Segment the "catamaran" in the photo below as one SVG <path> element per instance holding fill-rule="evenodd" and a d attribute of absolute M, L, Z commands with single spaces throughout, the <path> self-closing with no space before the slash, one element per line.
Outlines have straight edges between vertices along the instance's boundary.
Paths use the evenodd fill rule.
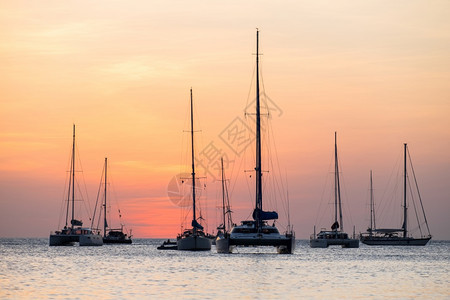
<path fill-rule="evenodd" d="M 425 213 L 418 187 L 415 175 L 408 149 L 406 142 L 404 145 L 404 159 L 403 182 L 403 224 L 401 228 L 376 228 L 375 221 L 375 213 L 373 196 L 371 192 L 371 220 L 370 225 L 366 233 L 362 233 L 360 236 L 361 242 L 368 245 L 381 245 L 404 246 L 425 246 L 432 237 L 430 232 Z M 412 176 L 414 179 L 414 185 L 416 189 L 422 210 L 423 218 L 428 234 L 422 234 L 422 228 L 420 223 L 418 224 L 418 228 L 421 233 L 421 237 L 415 238 L 408 234 L 408 224 L 407 211 L 408 213 L 407 198 L 408 175 L 407 168 L 407 157 L 409 157 L 410 167 L 411 165 Z M 371 179 L 371 187 L 372 185 L 372 177 Z M 419 220 L 418 216 L 416 219 Z"/>
<path fill-rule="evenodd" d="M 99 246 L 103 245 L 103 240 L 101 235 L 88 227 L 83 227 L 83 221 L 75 219 L 75 173 L 76 175 L 75 166 L 75 125 L 73 125 L 73 141 L 70 172 L 70 176 L 66 209 L 65 225 L 63 229 L 51 233 L 49 239 L 49 246 L 56 246 L 73 245 L 78 242 L 80 246 Z M 71 218 L 69 224 L 69 210 L 71 210 Z"/>
<path fill-rule="evenodd" d="M 191 134 L 191 160 L 192 170 L 191 174 L 192 178 L 192 220 L 191 224 L 192 228 L 185 231 L 177 237 L 177 250 L 202 251 L 207 251 L 211 249 L 212 240 L 206 236 L 203 230 L 203 226 L 198 223 L 196 215 L 196 205 L 195 168 L 194 140 L 194 134 L 193 111 L 193 102 L 192 89 L 190 90 L 191 128 L 190 132 Z"/>
<path fill-rule="evenodd" d="M 316 234 L 314 225 L 314 234 L 310 238 L 310 246 L 313 248 L 326 248 L 331 245 L 340 245 L 344 248 L 359 248 L 359 240 L 355 238 L 350 238 L 347 233 L 344 232 L 343 228 L 343 224 L 342 205 L 340 191 L 340 185 L 339 166 L 338 162 L 337 141 L 337 133 L 335 132 L 335 157 L 334 188 L 334 195 L 335 193 L 334 202 L 334 222 L 331 227 L 331 230 L 322 229 L 318 234 Z M 338 210 L 339 212 L 339 221 L 338 218 Z"/>
<path fill-rule="evenodd" d="M 272 246 L 277 248 L 278 253 L 286 253 L 290 254 L 294 252 L 295 248 L 295 234 L 290 228 L 285 234 L 281 234 L 275 225 L 269 225 L 266 221 L 279 219 L 277 211 L 263 211 L 263 199 L 261 155 L 261 123 L 260 100 L 259 73 L 259 29 L 256 34 L 256 164 L 255 168 L 256 176 L 256 192 L 255 207 L 252 214 L 253 220 L 248 220 L 242 221 L 240 225 L 234 226 L 231 230 L 230 234 L 220 240 L 216 240 L 216 248 L 219 253 L 228 253 L 232 252 L 234 247 L 239 246 Z"/>

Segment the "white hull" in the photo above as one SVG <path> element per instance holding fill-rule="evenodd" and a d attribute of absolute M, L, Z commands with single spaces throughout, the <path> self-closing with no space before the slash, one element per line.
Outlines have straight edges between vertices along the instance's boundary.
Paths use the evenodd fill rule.
<path fill-rule="evenodd" d="M 103 246 L 103 237 L 99 234 L 94 233 L 90 228 L 74 227 L 76 228 L 68 228 L 70 229 L 65 228 L 61 231 L 59 231 L 50 234 L 49 242 L 49 246 L 62 246 L 73 245 L 78 242 L 80 246 Z"/>
<path fill-rule="evenodd" d="M 216 239 L 216 247 L 217 253 L 232 253 L 236 246 L 252 247 L 261 246 L 272 246 L 276 247 L 279 254 L 290 254 L 294 253 L 295 247 L 295 237 L 285 237 L 274 239 L 272 238 L 256 237 L 252 237 L 238 238 L 224 238 L 224 237 Z"/>
<path fill-rule="evenodd" d="M 72 218 L 69 223 L 68 214 L 69 214 L 69 201 L 67 201 L 66 224 L 62 230 L 58 231 L 52 232 L 49 237 L 49 246 L 60 246 L 73 245 L 78 242 L 80 246 L 103 246 L 103 240 L 102 236 L 92 230 L 92 228 L 87 227 L 82 227 L 83 222 L 74 218 L 75 208 L 74 210 L 75 197 L 74 199 L 75 173 L 75 125 L 73 125 L 73 144 L 71 162 L 71 170 L 70 182 L 72 186 L 70 189 L 72 190 Z M 72 225 L 67 228 L 68 224 Z"/>
<path fill-rule="evenodd" d="M 73 234 L 51 234 L 49 240 L 49 246 L 67 246 L 74 245 L 78 242 L 80 246 L 103 246 L 103 239 L 101 235 L 97 234 L 85 234 L 81 235 Z"/>
<path fill-rule="evenodd" d="M 219 238 L 218 236 L 215 242 L 217 253 L 232 253 L 232 252 L 235 247 L 236 246 L 231 245 L 230 247 L 229 239 L 229 235 L 228 237 L 220 236 Z"/>
<path fill-rule="evenodd" d="M 216 246 L 218 253 L 230 253 L 233 246 L 243 246 L 247 247 L 252 246 L 272 246 L 277 248 L 277 252 L 281 254 L 290 254 L 294 253 L 295 247 L 295 235 L 289 234 L 281 235 L 276 227 L 264 224 L 260 230 L 258 231 L 256 227 L 255 221 L 242 221 L 241 225 L 233 227 L 230 235 L 226 237 L 218 237 L 216 240 Z M 228 245 L 228 252 L 227 249 L 227 243 Z"/>
<path fill-rule="evenodd" d="M 207 238 L 208 237 L 193 235 L 189 235 L 191 236 L 184 236 L 181 238 L 177 240 L 177 246 L 178 250 L 193 251 L 207 251 L 211 250 L 211 239 Z"/>
<path fill-rule="evenodd" d="M 79 245 L 82 246 L 102 246 L 103 244 L 103 238 L 101 235 L 97 234 L 89 234 L 85 235 L 80 235 L 79 240 Z"/>
<path fill-rule="evenodd" d="M 310 247 L 313 248 L 327 248 L 330 246 L 335 245 L 339 245 L 343 247 L 341 248 L 359 248 L 359 240 L 357 239 L 310 239 Z"/>

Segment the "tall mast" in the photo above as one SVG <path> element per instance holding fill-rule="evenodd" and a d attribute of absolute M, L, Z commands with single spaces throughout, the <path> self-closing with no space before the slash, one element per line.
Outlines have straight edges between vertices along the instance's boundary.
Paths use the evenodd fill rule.
<path fill-rule="evenodd" d="M 337 192 L 337 185 L 338 187 L 337 180 L 338 175 L 337 166 L 337 148 L 336 135 L 336 131 L 335 134 L 335 179 L 334 189 L 335 195 L 335 199 L 334 203 L 335 209 L 334 208 L 335 214 L 335 220 L 333 221 L 337 222 L 337 197 L 338 199 Z"/>
<path fill-rule="evenodd" d="M 106 237 L 107 218 L 106 213 L 107 215 L 107 157 L 105 157 L 105 168 L 104 185 L 104 237 Z"/>
<path fill-rule="evenodd" d="M 262 183 L 261 160 L 261 143 L 260 106 L 259 76 L 259 30 L 257 30 L 256 35 L 257 40 L 256 47 L 256 165 L 255 169 L 256 173 L 256 209 L 262 211 Z M 257 225 L 259 229 L 261 221 L 258 216 Z M 257 215 L 259 216 L 259 212 Z"/>
<path fill-rule="evenodd" d="M 68 224 L 69 212 L 71 194 L 72 172 L 72 162 L 74 158 L 73 155 L 73 149 L 72 151 L 71 160 L 70 165 L 69 176 L 69 185 L 67 197 L 66 215 L 65 220 L 65 226 L 66 228 Z"/>
<path fill-rule="evenodd" d="M 335 223 L 337 220 L 337 208 L 339 208 L 339 222 L 340 228 L 343 232 L 342 210 L 342 207 L 340 191 L 340 187 L 339 170 L 338 162 L 337 141 L 337 132 L 335 132 Z"/>
<path fill-rule="evenodd" d="M 344 230 L 343 225 L 343 224 L 342 205 L 340 189 L 340 178 L 338 162 L 337 161 L 337 166 L 336 164 L 337 170 L 337 174 L 338 192 L 339 210 L 339 216 L 340 228 L 342 232 Z"/>
<path fill-rule="evenodd" d="M 288 216 L 287 214 L 288 220 L 288 224 L 287 229 L 288 227 L 287 233 L 292 233 L 292 232 L 291 228 L 292 229 L 290 221 L 290 208 L 289 193 L 288 182 L 286 179 L 287 193 L 287 210 Z M 286 177 L 287 179 L 287 176 Z"/>
<path fill-rule="evenodd" d="M 376 229 L 375 220 L 375 215 L 374 202 L 373 187 L 372 170 L 370 170 L 370 235 L 372 235 L 372 230 L 375 229 Z"/>
<path fill-rule="evenodd" d="M 70 202 L 70 198 L 71 190 L 70 192 L 71 179 L 69 179 L 69 186 L 67 198 L 66 212 L 65 223 L 65 227 L 67 227 L 68 223 L 68 218 Z"/>
<path fill-rule="evenodd" d="M 222 202 L 223 222 L 223 226 L 224 234 L 226 231 L 226 215 L 225 198 L 225 185 L 223 161 L 223 157 L 221 157 L 221 167 L 222 173 L 221 171 L 222 181 Z"/>
<path fill-rule="evenodd" d="M 196 225 L 196 207 L 195 186 L 195 175 L 194 154 L 194 139 L 193 118 L 193 104 L 192 87 L 190 90 L 190 96 L 191 116 L 191 144 L 192 158 L 191 156 L 192 162 L 192 185 L 193 205 L 193 225 L 195 224 Z M 196 230 L 196 226 L 194 226 L 193 226 L 193 231 L 195 234 Z"/>
<path fill-rule="evenodd" d="M 404 143 L 404 204 L 403 202 L 404 210 L 404 215 L 403 232 L 403 236 L 406 237 L 407 237 L 407 203 L 406 205 L 407 197 L 407 145 L 408 144 Z"/>
<path fill-rule="evenodd" d="M 73 124 L 73 138 L 72 157 L 72 215 L 71 228 L 73 229 L 74 225 L 74 221 L 73 223 L 74 217 L 74 202 L 75 204 L 74 195 L 75 177 L 75 124 Z"/>

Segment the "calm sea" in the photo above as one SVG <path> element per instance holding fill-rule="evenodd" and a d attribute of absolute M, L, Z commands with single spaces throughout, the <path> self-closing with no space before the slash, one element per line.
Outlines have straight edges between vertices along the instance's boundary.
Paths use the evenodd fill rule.
<path fill-rule="evenodd" d="M 105 245 L 101 247 L 48 247 L 48 239 L 0 239 L 0 298 L 15 299 L 63 298 L 68 299 L 152 299 L 160 298 L 223 299 L 243 298 L 248 299 L 300 299 L 338 299 L 349 298 L 372 299 L 388 298 L 409 299 L 413 298 L 450 299 L 450 241 L 433 241 L 425 247 L 362 246 L 358 249 L 343 249 L 335 246 L 325 249 L 312 249 L 305 240 L 299 241 L 294 255 L 278 255 L 273 248 L 244 248 L 230 255 L 217 254 L 214 247 L 210 252 L 198 252 L 162 251 L 155 249 L 163 240 L 151 239 L 135 239 L 133 245 Z"/>

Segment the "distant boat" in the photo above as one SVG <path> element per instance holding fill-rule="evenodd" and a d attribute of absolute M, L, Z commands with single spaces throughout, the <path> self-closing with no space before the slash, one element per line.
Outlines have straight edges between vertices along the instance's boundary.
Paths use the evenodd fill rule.
<path fill-rule="evenodd" d="M 240 225 L 234 226 L 231 230 L 230 235 L 220 240 L 220 246 L 217 245 L 218 240 L 216 240 L 216 247 L 218 252 L 225 253 L 231 252 L 235 246 L 273 246 L 277 248 L 278 253 L 285 253 L 290 254 L 294 252 L 295 248 L 295 232 L 289 231 L 282 235 L 278 230 L 274 222 L 272 226 L 267 223 L 268 220 L 274 220 L 278 219 L 278 213 L 274 211 L 263 211 L 262 178 L 261 153 L 261 124 L 260 101 L 259 78 L 259 32 L 257 29 L 256 40 L 256 130 L 256 196 L 255 207 L 252 214 L 253 220 L 242 221 Z"/>
<path fill-rule="evenodd" d="M 340 245 L 344 248 L 359 248 L 359 240 L 354 238 L 349 238 L 348 234 L 343 231 L 342 220 L 342 206 L 340 192 L 340 181 L 338 160 L 337 147 L 337 133 L 335 132 L 335 174 L 334 178 L 335 182 L 334 187 L 334 195 L 335 193 L 334 202 L 334 222 L 331 227 L 331 230 L 321 230 L 316 236 L 315 227 L 314 228 L 314 234 L 310 238 L 310 247 L 315 248 L 326 248 L 331 245 Z M 338 210 L 339 212 L 339 221 L 338 218 Z"/>
<path fill-rule="evenodd" d="M 193 102 L 192 89 L 190 90 L 191 128 L 190 132 L 191 134 L 191 146 L 192 180 L 192 220 L 191 224 L 192 228 L 185 231 L 177 237 L 177 250 L 200 251 L 209 251 L 211 247 L 212 240 L 206 236 L 203 230 L 203 226 L 199 224 L 196 217 L 196 213 L 195 174 L 194 134 L 193 117 Z"/>
<path fill-rule="evenodd" d="M 75 147 L 75 125 L 73 125 L 73 143 L 71 161 L 70 177 L 66 210 L 65 226 L 62 230 L 53 232 L 50 234 L 49 241 L 49 246 L 59 246 L 72 245 L 78 242 L 80 246 L 99 246 L 103 245 L 102 236 L 98 233 L 93 231 L 92 228 L 84 227 L 82 221 L 75 219 Z M 69 224 L 69 211 L 71 211 L 71 218 Z"/>
<path fill-rule="evenodd" d="M 228 191 L 224 170 L 223 163 L 223 158 L 221 158 L 221 172 L 222 194 L 222 217 L 223 217 L 221 225 L 217 227 L 218 231 L 215 241 L 216 248 L 218 253 L 226 253 L 230 252 L 228 238 L 229 240 L 230 231 L 233 225 L 231 215 L 230 202 L 229 204 Z"/>
<path fill-rule="evenodd" d="M 177 242 L 175 241 L 171 241 L 169 238 L 167 241 L 163 241 L 163 243 L 159 246 L 156 248 L 159 250 L 178 250 Z"/>
<path fill-rule="evenodd" d="M 407 154 L 409 154 L 406 142 L 404 145 L 404 153 L 403 192 L 403 223 L 402 228 L 394 229 L 396 228 L 376 228 L 375 221 L 375 214 L 373 197 L 373 193 L 371 192 L 371 219 L 370 225 L 366 233 L 361 234 L 360 238 L 362 243 L 369 245 L 381 245 L 404 246 L 425 246 L 432 237 L 428 225 L 418 187 L 414 171 L 410 160 L 412 173 L 416 189 L 418 193 L 424 220 L 429 235 L 422 235 L 419 239 L 408 235 L 408 224 L 409 224 L 407 216 L 407 184 L 408 180 L 407 165 Z M 372 185 L 372 173 L 371 176 L 371 190 L 373 190 Z M 421 232 L 422 232 L 420 224 L 417 224 Z"/>
<path fill-rule="evenodd" d="M 104 223 L 103 230 L 103 243 L 108 244 L 132 244 L 131 235 L 129 237 L 128 234 L 123 232 L 123 226 L 121 223 L 121 228 L 117 229 L 113 229 L 108 225 L 107 216 L 107 164 L 107 158 L 105 158 L 104 169 L 104 200 L 102 205 L 104 210 L 103 216 L 104 216 L 103 225 Z M 120 211 L 119 216 L 120 218 Z"/>

